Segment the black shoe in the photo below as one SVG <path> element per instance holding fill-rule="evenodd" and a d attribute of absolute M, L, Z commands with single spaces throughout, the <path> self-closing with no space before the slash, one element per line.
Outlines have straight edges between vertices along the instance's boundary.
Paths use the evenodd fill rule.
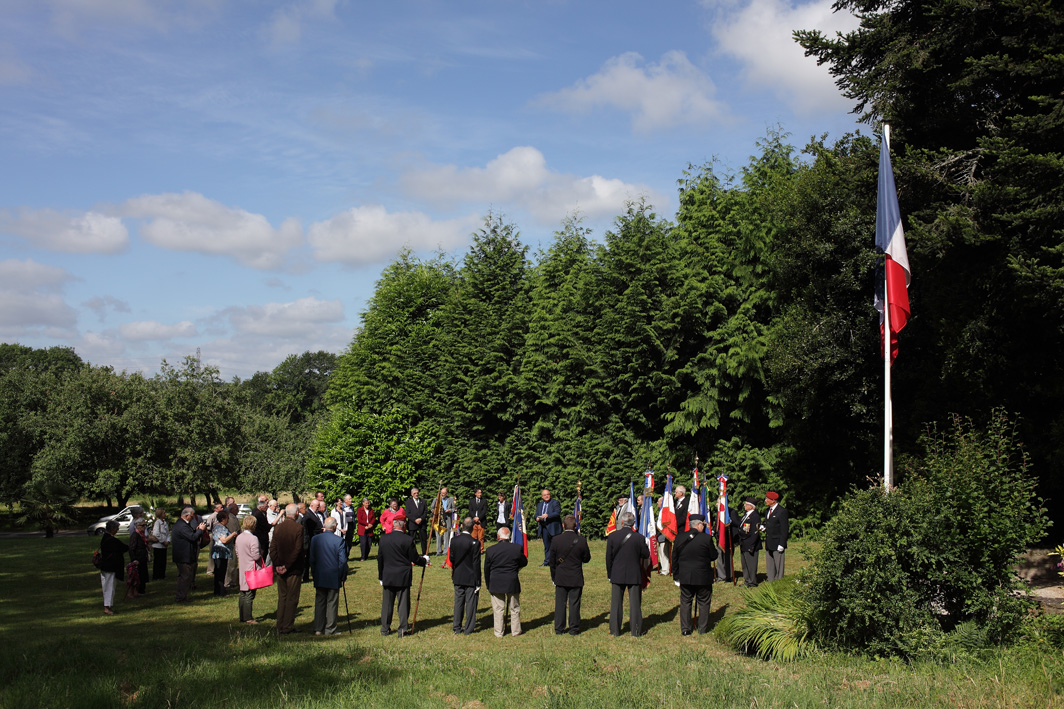
<path fill-rule="evenodd" d="M 390 631 L 386 631 L 382 630 L 381 633 L 382 636 L 386 636 L 390 635 Z"/>
<path fill-rule="evenodd" d="M 685 631 L 681 631 L 681 635 L 684 636 L 689 636 L 691 635 L 691 631 L 687 630 L 683 630 Z"/>
<path fill-rule="evenodd" d="M 548 562 L 544 562 L 540 565 L 544 567 L 550 566 Z"/>

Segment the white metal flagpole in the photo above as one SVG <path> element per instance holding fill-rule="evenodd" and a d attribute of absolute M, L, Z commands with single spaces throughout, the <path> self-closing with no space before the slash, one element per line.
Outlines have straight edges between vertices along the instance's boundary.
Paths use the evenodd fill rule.
<path fill-rule="evenodd" d="M 885 492 L 889 493 L 893 485 L 892 452 L 892 413 L 891 390 L 891 346 L 889 282 L 885 260 L 888 257 L 884 254 L 884 261 L 883 344 L 885 395 L 884 422 L 884 484 Z M 890 148 L 889 125 L 883 124 L 884 134 L 888 152 Z"/>

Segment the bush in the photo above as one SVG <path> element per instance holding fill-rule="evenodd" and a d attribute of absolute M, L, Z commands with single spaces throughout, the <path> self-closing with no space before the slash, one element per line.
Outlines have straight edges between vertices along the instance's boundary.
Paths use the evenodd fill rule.
<path fill-rule="evenodd" d="M 947 434 L 930 431 L 924 439 L 927 455 L 906 472 L 903 484 L 888 495 L 879 488 L 851 493 L 826 527 L 808 575 L 811 629 L 823 645 L 881 655 L 915 656 L 951 644 L 953 632 L 964 622 L 962 636 L 985 638 L 985 642 L 1003 642 L 1016 632 L 1031 605 L 1012 567 L 1018 555 L 1043 536 L 1047 525 L 1046 511 L 1034 494 L 1035 480 L 1028 474 L 1026 457 L 1007 418 L 998 412 L 985 432 L 977 431 L 968 420 L 956 419 Z"/>

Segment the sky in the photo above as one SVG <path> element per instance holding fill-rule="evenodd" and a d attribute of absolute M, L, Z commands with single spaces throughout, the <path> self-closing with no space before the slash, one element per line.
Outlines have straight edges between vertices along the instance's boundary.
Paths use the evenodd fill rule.
<path fill-rule="evenodd" d="M 196 351 L 227 380 L 273 369 L 288 355 L 320 350 L 341 353 L 350 342 L 382 271 L 404 247 L 423 257 L 441 250 L 460 258 L 489 210 L 515 225 L 531 254 L 547 246 L 567 216 L 578 215 L 600 240 L 629 201 L 645 199 L 667 219 L 675 215 L 677 182 L 687 167 L 714 161 L 724 171 L 741 168 L 769 130 L 780 129 L 800 148 L 814 135 L 834 139 L 858 128 L 851 107 L 827 73 L 790 38 L 794 29 L 819 29 L 829 35 L 857 27 L 853 16 L 831 13 L 831 0 L 483 0 L 2 0 L 0 21 L 0 342 L 71 347 L 87 362 L 152 375 L 164 358 L 174 365 Z"/>

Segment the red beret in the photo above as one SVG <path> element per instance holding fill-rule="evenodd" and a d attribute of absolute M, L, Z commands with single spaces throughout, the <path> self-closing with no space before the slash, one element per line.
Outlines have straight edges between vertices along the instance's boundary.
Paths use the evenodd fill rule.
<path fill-rule="evenodd" d="M 771 500 L 778 501 L 780 497 L 778 493 L 773 491 L 770 491 L 766 493 L 766 498 Z"/>

